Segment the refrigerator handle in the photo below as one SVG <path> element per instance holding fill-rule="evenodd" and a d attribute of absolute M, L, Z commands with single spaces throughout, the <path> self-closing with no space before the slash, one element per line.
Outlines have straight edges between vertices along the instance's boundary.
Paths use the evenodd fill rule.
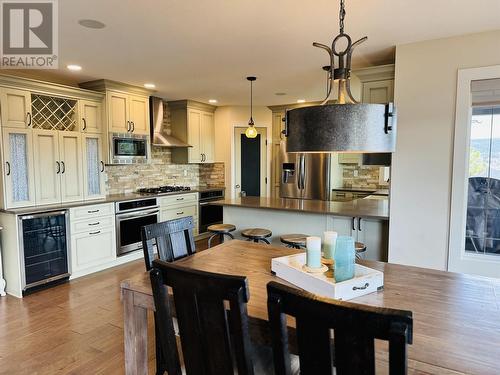
<path fill-rule="evenodd" d="M 299 190 L 303 190 L 305 187 L 305 155 L 303 154 L 299 154 L 298 157 L 297 186 Z"/>
<path fill-rule="evenodd" d="M 301 189 L 305 189 L 305 181 L 306 175 L 305 177 L 306 171 L 306 162 L 305 157 L 306 157 L 303 153 L 302 158 L 301 175 L 302 173 L 301 181 L 301 185 L 302 183 Z"/>

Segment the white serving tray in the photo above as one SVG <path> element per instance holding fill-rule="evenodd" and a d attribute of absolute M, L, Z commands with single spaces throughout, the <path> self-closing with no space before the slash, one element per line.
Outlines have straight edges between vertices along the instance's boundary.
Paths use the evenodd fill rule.
<path fill-rule="evenodd" d="M 329 278 L 323 273 L 310 273 L 303 271 L 302 267 L 306 262 L 306 252 L 293 255 L 280 257 L 272 259 L 271 269 L 277 276 L 307 291 L 324 297 L 342 300 L 348 300 L 371 293 L 383 288 L 383 272 L 357 264 L 355 264 L 355 274 L 354 278 L 346 281 L 336 283 L 333 278 Z"/>

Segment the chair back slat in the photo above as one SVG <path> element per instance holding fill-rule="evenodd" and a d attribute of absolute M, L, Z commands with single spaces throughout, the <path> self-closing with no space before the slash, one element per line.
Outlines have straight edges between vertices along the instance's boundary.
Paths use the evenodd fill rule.
<path fill-rule="evenodd" d="M 165 261 L 170 262 L 195 253 L 195 247 L 193 231 L 194 227 L 194 219 L 190 216 L 182 218 L 148 225 L 141 228 L 144 257 L 147 271 L 151 269 L 153 260 L 155 259 L 155 250 L 157 250 L 158 258 Z"/>
<path fill-rule="evenodd" d="M 312 374 L 330 374 L 332 367 L 332 359 L 330 343 L 330 329 L 319 321 L 315 321 L 301 316 L 296 316 L 296 332 L 300 358 L 300 369 L 301 373 Z"/>
<path fill-rule="evenodd" d="M 389 375 L 407 374 L 407 345 L 412 343 L 412 313 L 408 311 L 374 307 L 323 298 L 276 282 L 271 282 L 267 285 L 268 297 L 268 308 L 276 375 L 290 375 L 291 371 L 286 315 L 296 317 L 296 326 L 298 353 L 300 358 L 301 375 L 324 374 L 332 373 L 334 364 L 337 375 L 362 375 L 375 373 L 375 360 L 374 339 L 389 340 Z M 333 329 L 335 355 L 332 356 L 330 334 Z"/>
<path fill-rule="evenodd" d="M 233 362 L 237 365 L 239 375 L 253 375 L 253 366 L 250 353 L 251 349 L 248 328 L 248 319 L 246 306 L 249 296 L 247 281 L 245 277 L 216 274 L 186 268 L 159 260 L 154 260 L 152 275 L 159 274 L 163 283 L 163 288 L 171 287 L 173 295 L 181 340 L 182 351 L 187 375 L 194 375 L 200 374 L 209 375 L 228 375 L 234 373 Z M 159 316 L 158 320 L 172 320 L 172 315 L 170 310 L 166 315 Z M 155 299 L 155 306 L 163 303 L 155 298 L 161 298 L 161 293 L 154 293 Z M 153 288 L 158 288 L 158 284 L 153 282 Z M 229 311 L 224 302 L 228 301 Z M 169 334 L 168 329 L 161 332 Z"/>

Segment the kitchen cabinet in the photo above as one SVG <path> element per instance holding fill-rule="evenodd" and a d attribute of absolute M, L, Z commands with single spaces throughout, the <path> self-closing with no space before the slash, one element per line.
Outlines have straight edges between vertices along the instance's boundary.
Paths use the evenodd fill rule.
<path fill-rule="evenodd" d="M 74 132 L 59 132 L 59 158 L 61 165 L 60 179 L 61 189 L 61 201 L 64 202 L 80 201 L 84 199 L 84 184 L 83 161 L 83 156 L 81 140 L 81 134 Z"/>
<path fill-rule="evenodd" d="M 101 102 L 97 102 L 85 100 L 79 100 L 78 105 L 79 105 L 80 125 L 80 131 L 86 133 L 102 133 L 103 128 L 102 117 L 102 106 Z"/>
<path fill-rule="evenodd" d="M 387 261 L 388 252 L 388 220 L 354 217 L 330 216 L 328 218 L 328 227 L 335 231 L 340 235 L 351 236 L 356 241 L 364 243 L 367 248 L 366 252 L 361 255 L 365 259 L 383 261 Z"/>
<path fill-rule="evenodd" d="M 21 207 L 35 205 L 35 188 L 32 133 L 31 129 L 4 128 L 2 133 L 3 137 L 3 174 L 5 199 L 4 204 L 5 207 Z"/>
<path fill-rule="evenodd" d="M 71 251 L 72 277 L 77 277 L 106 268 L 116 259 L 116 237 L 114 212 L 112 203 L 70 208 L 71 241 Z"/>
<path fill-rule="evenodd" d="M 82 201 L 84 197 L 83 190 L 84 185 L 81 140 L 80 133 L 73 132 L 33 129 L 33 136 L 34 161 L 35 181 L 35 192 L 36 204 L 52 204 L 64 202 Z"/>
<path fill-rule="evenodd" d="M 182 100 L 180 101 L 168 102 L 171 112 L 171 117 L 172 135 L 192 146 L 187 148 L 176 148 L 172 149 L 172 161 L 179 164 L 192 163 L 213 163 L 215 159 L 214 156 L 215 146 L 215 133 L 214 112 L 217 107 L 189 100 Z"/>
<path fill-rule="evenodd" d="M 105 197 L 104 174 L 105 170 L 105 166 L 103 158 L 103 136 L 99 134 L 82 134 L 83 176 L 83 192 L 85 200 L 92 199 L 99 199 Z"/>
<path fill-rule="evenodd" d="M 366 82 L 362 84 L 363 89 L 362 94 L 362 102 L 364 103 L 385 104 L 393 101 L 394 93 L 394 79 L 389 79 L 387 80 L 382 80 L 378 81 Z"/>
<path fill-rule="evenodd" d="M 106 114 L 107 128 L 107 132 L 118 133 L 129 133 L 141 135 L 150 135 L 149 98 L 151 91 L 143 88 L 109 80 L 97 80 L 88 82 L 81 83 L 80 87 L 105 93 L 106 97 L 104 106 Z"/>
<path fill-rule="evenodd" d="M 160 214 L 160 220 L 165 221 L 184 217 L 193 216 L 194 226 L 193 234 L 198 235 L 198 193 L 189 193 L 187 194 L 174 195 L 159 198 Z"/>
<path fill-rule="evenodd" d="M 34 166 L 35 176 L 35 188 L 36 204 L 53 204 L 61 202 L 61 185 L 60 181 L 61 165 L 59 158 L 59 148 L 58 131 L 42 130 L 34 129 L 33 134 Z"/>
<path fill-rule="evenodd" d="M 32 122 L 31 105 L 31 93 L 28 91 L 9 88 L 2 88 L 0 92 L 1 118 L 3 127 L 24 128 L 30 127 Z"/>

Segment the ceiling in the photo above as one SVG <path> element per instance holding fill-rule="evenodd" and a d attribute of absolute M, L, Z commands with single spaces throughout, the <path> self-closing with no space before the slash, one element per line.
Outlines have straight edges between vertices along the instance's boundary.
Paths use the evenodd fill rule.
<path fill-rule="evenodd" d="M 260 0 L 65 0 L 59 2 L 59 40 L 60 70 L 55 72 L 39 71 L 40 76 L 70 83 L 98 78 L 105 78 L 140 85 L 146 82 L 155 82 L 158 96 L 171 100 L 188 98 L 205 102 L 212 98 L 217 99 L 219 105 L 243 105 L 249 102 L 249 87 L 245 77 L 252 74 L 259 78 L 254 85 L 254 104 L 261 105 L 291 103 L 298 99 L 321 100 L 325 90 L 325 77 L 321 67 L 328 62 L 327 53 L 311 46 L 313 40 L 329 45 L 338 31 L 338 1 Z M 480 0 L 480 7 L 471 7 L 475 2 L 460 0 L 347 0 L 345 30 L 354 40 L 367 35 L 369 40 L 357 48 L 353 56 L 353 66 L 360 67 L 394 62 L 395 45 L 490 30 L 500 29 L 500 0 Z M 85 29 L 77 23 L 81 19 L 95 19 L 106 24 L 105 29 Z M 80 64 L 84 69 L 77 73 L 68 72 L 64 67 L 68 64 Z M 432 56 L 429 56 L 429 68 L 432 69 Z M 285 92 L 286 96 L 275 96 L 279 92 Z"/>

